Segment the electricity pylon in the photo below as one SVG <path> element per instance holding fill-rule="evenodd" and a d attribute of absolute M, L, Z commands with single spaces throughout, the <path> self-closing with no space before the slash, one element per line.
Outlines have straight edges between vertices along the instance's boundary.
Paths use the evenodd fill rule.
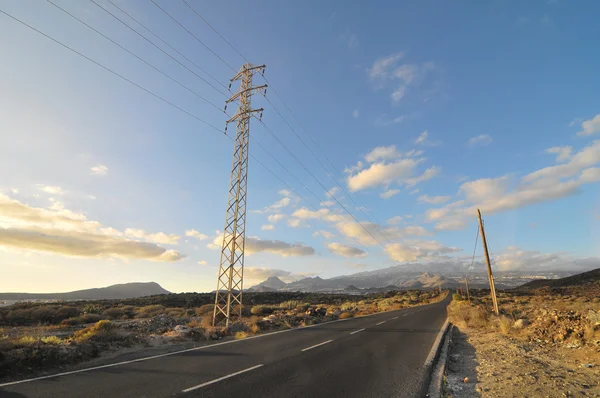
<path fill-rule="evenodd" d="M 242 305 L 243 275 L 247 189 L 248 157 L 250 119 L 253 115 L 260 112 L 261 116 L 263 109 L 251 109 L 251 96 L 256 92 L 262 91 L 265 95 L 267 85 L 257 86 L 252 86 L 252 78 L 255 73 L 261 72 L 264 76 L 265 65 L 257 66 L 246 63 L 231 80 L 229 88 L 233 82 L 239 80 L 240 84 L 238 91 L 226 101 L 225 110 L 230 102 L 237 102 L 239 106 L 236 113 L 225 123 L 236 122 L 236 134 L 229 191 L 219 269 L 213 317 L 213 325 L 228 325 L 241 317 Z"/>

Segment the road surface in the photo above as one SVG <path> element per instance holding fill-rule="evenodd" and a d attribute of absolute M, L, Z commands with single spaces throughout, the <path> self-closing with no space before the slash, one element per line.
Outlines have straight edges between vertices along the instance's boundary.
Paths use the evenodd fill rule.
<path fill-rule="evenodd" d="M 445 308 L 450 297 L 440 303 L 342 320 L 315 326 L 278 332 L 242 340 L 231 340 L 147 359 L 106 366 L 94 369 L 7 385 L 0 384 L 0 397 L 16 398 L 61 397 L 122 397 L 141 398 L 177 396 L 188 397 L 361 397 L 419 397 L 424 395 L 426 377 L 424 363 L 446 318 Z"/>

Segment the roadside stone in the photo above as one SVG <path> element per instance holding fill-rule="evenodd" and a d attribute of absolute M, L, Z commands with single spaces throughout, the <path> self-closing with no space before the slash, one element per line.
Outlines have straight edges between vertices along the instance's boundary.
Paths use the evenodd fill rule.
<path fill-rule="evenodd" d="M 522 329 L 530 324 L 530 323 L 527 319 L 521 318 L 522 319 L 518 319 L 513 325 L 513 328 L 518 329 Z"/>

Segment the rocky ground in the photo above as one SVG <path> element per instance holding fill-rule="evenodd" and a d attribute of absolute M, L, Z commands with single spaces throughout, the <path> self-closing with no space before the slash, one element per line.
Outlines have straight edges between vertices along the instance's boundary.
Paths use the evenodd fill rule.
<path fill-rule="evenodd" d="M 448 397 L 600 397 L 600 304 L 595 291 L 572 291 L 550 292 L 543 289 L 525 294 L 517 292 L 500 294 L 501 316 L 497 318 L 489 312 L 490 305 L 488 297 L 476 293 L 471 306 L 465 301 L 452 303 L 448 313 L 455 326 L 446 378 L 446 393 Z"/>

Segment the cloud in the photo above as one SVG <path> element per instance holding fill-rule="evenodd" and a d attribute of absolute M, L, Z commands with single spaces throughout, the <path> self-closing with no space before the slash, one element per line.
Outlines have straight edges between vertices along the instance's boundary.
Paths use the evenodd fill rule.
<path fill-rule="evenodd" d="M 335 205 L 337 203 L 334 201 L 329 200 L 321 202 L 320 201 L 320 206 L 326 207 L 330 207 Z"/>
<path fill-rule="evenodd" d="M 398 102 L 403 98 L 410 88 L 419 84 L 427 73 L 436 68 L 432 62 L 427 62 L 420 65 L 407 63 L 399 64 L 399 62 L 405 55 L 400 52 L 376 59 L 371 67 L 366 70 L 369 77 L 375 84 L 376 89 L 386 86 L 386 83 L 393 88 L 391 95 L 393 102 Z"/>
<path fill-rule="evenodd" d="M 202 265 L 206 265 L 209 263 L 205 260 L 202 260 L 197 262 L 199 263 L 197 264 Z"/>
<path fill-rule="evenodd" d="M 600 132 L 600 114 L 597 114 L 596 116 L 591 119 L 587 120 L 585 120 L 581 123 L 581 127 L 583 129 L 576 134 L 579 136 L 586 136 L 594 134 Z"/>
<path fill-rule="evenodd" d="M 486 134 L 476 136 L 472 137 L 467 141 L 467 145 L 471 147 L 480 146 L 485 146 L 490 144 L 493 140 L 491 136 Z"/>
<path fill-rule="evenodd" d="M 350 175 L 347 179 L 347 183 L 350 190 L 354 192 L 365 189 L 383 185 L 385 186 L 395 182 L 400 184 L 405 181 L 413 175 L 417 166 L 421 160 L 409 158 L 404 158 L 391 163 L 376 163 L 372 164 L 367 168 L 354 175 Z"/>
<path fill-rule="evenodd" d="M 435 228 L 439 230 L 448 229 L 463 229 L 469 221 L 474 219 L 477 207 L 486 214 L 492 214 L 515 209 L 530 205 L 554 200 L 575 194 L 582 185 L 600 181 L 600 168 L 595 167 L 600 161 L 600 139 L 583 148 L 571 156 L 567 162 L 543 168 L 526 175 L 516 182 L 508 175 L 496 178 L 489 178 L 466 182 L 460 187 L 459 192 L 465 199 L 450 203 L 441 208 L 427 210 L 425 217 L 428 222 L 436 222 Z"/>
<path fill-rule="evenodd" d="M 327 239 L 334 237 L 334 234 L 328 231 L 324 230 L 319 230 L 313 233 L 313 237 L 322 236 Z"/>
<path fill-rule="evenodd" d="M 368 254 L 366 252 L 358 248 L 334 242 L 326 245 L 328 250 L 334 254 L 345 257 L 364 257 Z"/>
<path fill-rule="evenodd" d="M 395 216 L 387 220 L 387 223 L 391 225 L 398 225 L 403 221 L 403 217 L 399 216 Z"/>
<path fill-rule="evenodd" d="M 398 189 L 390 189 L 384 192 L 379 195 L 381 198 L 388 199 L 394 196 L 399 193 L 400 193 L 400 190 Z"/>
<path fill-rule="evenodd" d="M 406 180 L 405 183 L 408 187 L 411 187 L 416 185 L 422 182 L 430 180 L 430 179 L 435 177 L 440 174 L 441 170 L 440 168 L 436 166 L 432 166 L 432 167 L 427 168 L 422 174 Z"/>
<path fill-rule="evenodd" d="M 167 234 L 162 232 L 154 233 L 148 233 L 141 229 L 137 229 L 127 228 L 124 232 L 125 235 L 131 237 L 143 240 L 160 244 L 176 245 L 181 236 L 173 234 Z"/>
<path fill-rule="evenodd" d="M 57 186 L 53 186 L 37 185 L 37 189 L 48 194 L 55 195 L 63 195 L 65 191 L 62 191 L 61 187 Z"/>
<path fill-rule="evenodd" d="M 49 208 L 33 207 L 10 198 L 4 195 L 0 195 L 0 230 L 1 234 L 0 245 L 23 250 L 31 250 L 59 254 L 67 256 L 90 257 L 110 257 L 126 259 L 145 259 L 153 261 L 176 261 L 184 257 L 178 251 L 168 250 L 154 243 L 141 242 L 127 238 L 125 233 L 112 228 L 103 226 L 99 222 L 88 220 L 84 214 L 74 212 L 64 208 L 62 204 L 56 202 Z M 149 237 L 176 243 L 176 239 L 160 232 L 155 234 L 145 234 L 141 239 Z"/>
<path fill-rule="evenodd" d="M 331 198 L 335 197 L 336 194 L 340 191 L 339 187 L 333 187 L 330 189 L 325 193 L 326 197 Z"/>
<path fill-rule="evenodd" d="M 278 222 L 279 221 L 285 218 L 287 216 L 284 214 L 279 213 L 277 214 L 272 214 L 267 217 L 268 221 L 272 223 Z"/>
<path fill-rule="evenodd" d="M 409 192 L 410 195 L 414 195 L 420 192 L 421 191 L 417 188 Z"/>
<path fill-rule="evenodd" d="M 275 226 L 270 224 L 266 224 L 261 226 L 261 230 L 274 230 L 275 228 Z"/>
<path fill-rule="evenodd" d="M 416 144 L 424 144 L 428 137 L 428 131 L 426 130 L 424 130 L 415 141 Z"/>
<path fill-rule="evenodd" d="M 552 154 L 556 154 L 557 156 L 556 160 L 557 162 L 561 162 L 569 160 L 571 156 L 573 148 L 570 146 L 566 146 L 562 147 L 553 147 L 546 149 L 546 153 Z"/>
<path fill-rule="evenodd" d="M 403 155 L 399 152 L 398 152 L 395 145 L 389 146 L 383 146 L 377 147 L 372 150 L 366 155 L 364 157 L 365 160 L 370 163 L 373 163 L 380 160 L 388 160 L 397 159 Z"/>
<path fill-rule="evenodd" d="M 364 164 L 362 161 L 358 161 L 356 165 L 351 167 L 348 167 L 344 169 L 344 172 L 348 174 L 352 174 L 353 173 L 361 170 L 364 168 Z"/>
<path fill-rule="evenodd" d="M 209 236 L 201 233 L 195 229 L 185 230 L 185 236 L 190 237 L 192 237 L 202 241 L 203 240 L 205 240 L 209 238 Z"/>
<path fill-rule="evenodd" d="M 437 204 L 442 204 L 450 200 L 452 196 L 436 196 L 430 197 L 426 195 L 421 195 L 417 200 L 422 203 Z"/>
<path fill-rule="evenodd" d="M 405 120 L 407 116 L 403 115 L 398 116 L 391 118 L 387 118 L 387 114 L 385 114 L 380 116 L 374 122 L 375 126 L 387 126 L 400 123 L 404 121 Z"/>
<path fill-rule="evenodd" d="M 106 165 L 98 164 L 98 165 L 91 167 L 90 171 L 92 175 L 99 176 L 106 176 L 108 172 L 108 168 Z"/>
<path fill-rule="evenodd" d="M 257 237 L 246 237 L 245 242 L 245 253 L 248 255 L 264 252 L 282 255 L 282 257 L 295 256 L 305 256 L 314 255 L 315 251 L 313 247 L 308 246 L 298 243 L 289 243 L 278 240 L 263 240 Z M 212 242 L 206 246 L 210 249 L 219 249 L 222 247 L 223 239 L 223 234 L 218 231 L 217 235 Z M 237 243 L 241 245 L 241 240 Z"/>
<path fill-rule="evenodd" d="M 419 260 L 431 260 L 439 257 L 443 255 L 462 251 L 462 249 L 454 247 L 448 247 L 436 241 L 428 241 L 411 240 L 400 243 L 394 243 L 386 245 L 385 250 L 389 257 L 393 260 L 400 262 L 411 262 Z"/>
<path fill-rule="evenodd" d="M 358 110 L 354 110 L 352 114 L 355 119 L 359 117 L 359 112 Z"/>

